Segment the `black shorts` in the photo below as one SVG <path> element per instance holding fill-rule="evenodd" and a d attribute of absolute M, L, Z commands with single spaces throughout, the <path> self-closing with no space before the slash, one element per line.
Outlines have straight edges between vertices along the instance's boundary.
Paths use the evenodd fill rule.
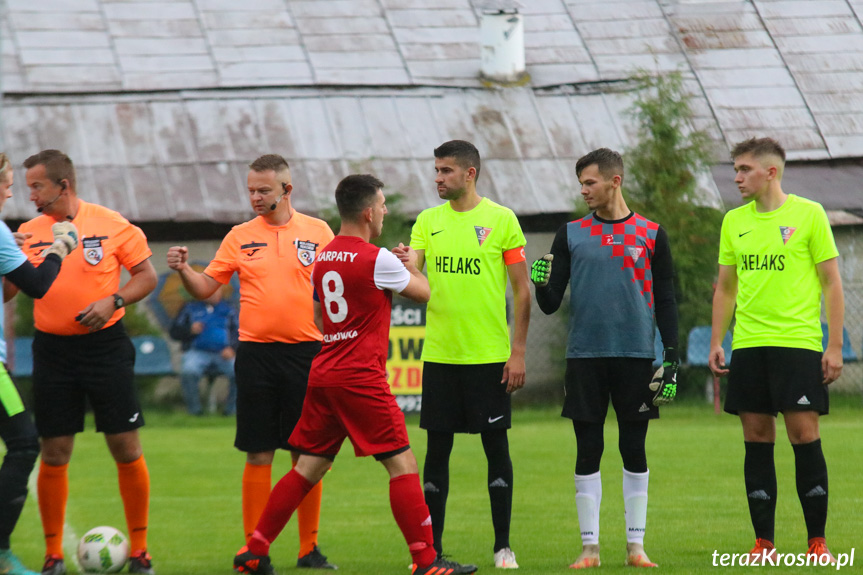
<path fill-rule="evenodd" d="M 814 350 L 766 346 L 734 350 L 731 359 L 727 396 L 724 407 L 725 412 L 737 415 L 741 412 L 771 414 L 775 416 L 778 412 L 791 411 L 815 411 L 823 415 L 829 413 L 829 401 L 828 386 L 824 385 L 821 364 L 822 354 Z"/>
<path fill-rule="evenodd" d="M 422 399 L 420 427 L 427 430 L 457 433 L 479 433 L 486 430 L 511 428 L 511 396 L 506 391 L 506 384 L 501 383 L 505 363 L 464 365 L 423 362 Z"/>
<path fill-rule="evenodd" d="M 654 393 L 648 388 L 653 375 L 652 359 L 615 357 L 613 358 L 568 358 L 565 376 L 565 398 L 561 415 L 574 421 L 595 422 L 605 422 L 610 398 L 618 419 L 626 421 L 639 421 L 659 418 L 659 409 L 651 403 Z"/>
<path fill-rule="evenodd" d="M 279 343 L 240 342 L 237 350 L 235 369 L 237 389 L 237 402 L 235 447 L 243 452 L 254 453 L 273 451 L 277 449 L 291 449 L 287 441 L 300 418 L 312 361 L 321 348 L 321 342 Z"/>
<path fill-rule="evenodd" d="M 40 437 L 56 437 L 73 435 L 84 430 L 86 406 L 88 400 L 95 415 L 96 430 L 108 434 L 116 434 L 131 431 L 144 425 L 144 419 L 136 391 L 134 374 L 135 348 L 120 321 L 112 326 L 90 334 L 70 336 L 60 336 L 36 331 L 33 342 L 33 384 L 35 421 Z"/>

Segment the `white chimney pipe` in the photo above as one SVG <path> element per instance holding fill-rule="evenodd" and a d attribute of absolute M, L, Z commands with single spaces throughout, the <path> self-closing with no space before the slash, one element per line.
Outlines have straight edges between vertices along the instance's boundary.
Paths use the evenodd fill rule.
<path fill-rule="evenodd" d="M 522 80 L 525 76 L 524 33 L 523 21 L 515 2 L 488 2 L 482 11 L 481 32 L 482 53 L 481 58 L 481 76 L 487 80 L 503 83 L 513 83 Z"/>

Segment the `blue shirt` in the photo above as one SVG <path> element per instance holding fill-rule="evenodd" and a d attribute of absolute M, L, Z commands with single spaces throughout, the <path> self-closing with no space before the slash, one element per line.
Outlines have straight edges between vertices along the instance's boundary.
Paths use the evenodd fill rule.
<path fill-rule="evenodd" d="M 0 221 L 0 275 L 4 276 L 22 265 L 27 259 L 15 241 L 11 231 L 4 221 Z M 7 358 L 7 344 L 3 336 L 4 330 L 4 314 L 0 312 L 0 362 L 5 363 Z"/>
<path fill-rule="evenodd" d="M 191 348 L 206 351 L 220 351 L 227 347 L 236 347 L 238 336 L 238 314 L 234 307 L 225 301 L 220 301 L 216 306 L 200 301 L 191 301 L 186 304 L 173 322 L 171 330 L 171 337 L 183 341 L 183 349 Z M 191 325 L 196 322 L 201 322 L 204 326 L 202 332 L 196 336 L 190 333 Z"/>

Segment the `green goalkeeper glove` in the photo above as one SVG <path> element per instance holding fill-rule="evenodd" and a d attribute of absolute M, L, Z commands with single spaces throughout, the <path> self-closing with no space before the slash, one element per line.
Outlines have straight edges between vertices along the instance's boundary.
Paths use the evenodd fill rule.
<path fill-rule="evenodd" d="M 52 225 L 52 232 L 54 236 L 54 241 L 50 247 L 45 250 L 44 256 L 53 253 L 59 256 L 62 260 L 78 246 L 78 233 L 76 227 L 70 222 L 64 221 L 58 222 Z"/>
<path fill-rule="evenodd" d="M 676 379 L 679 366 L 678 353 L 676 349 L 668 347 L 663 351 L 663 363 L 655 373 L 652 380 L 649 385 L 650 390 L 655 392 L 652 402 L 654 406 L 660 406 L 665 405 L 674 400 L 677 392 L 677 384 Z"/>
<path fill-rule="evenodd" d="M 539 287 L 543 287 L 547 285 L 550 277 L 552 267 L 553 255 L 551 254 L 547 254 L 539 259 L 534 261 L 531 267 L 530 274 L 530 278 L 533 283 Z"/>

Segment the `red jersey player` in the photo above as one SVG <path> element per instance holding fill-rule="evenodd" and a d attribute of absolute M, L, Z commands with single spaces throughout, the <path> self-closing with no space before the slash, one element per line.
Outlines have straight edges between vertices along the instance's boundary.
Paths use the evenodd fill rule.
<path fill-rule="evenodd" d="M 241 573 L 273 575 L 274 571 L 268 555 L 269 548 L 304 497 L 329 469 L 345 438 L 351 439 L 356 456 L 373 456 L 384 465 L 390 476 L 390 498 L 393 515 L 407 542 L 414 564 L 413 575 L 452 575 L 475 572 L 477 566 L 457 564 L 435 555 L 430 516 L 423 496 L 415 457 L 411 451 L 403 416 L 387 384 L 386 369 L 392 291 L 419 302 L 427 302 L 430 296 L 428 281 L 416 267 L 416 253 L 407 247 L 409 256 L 404 264 L 388 250 L 374 246 L 368 241 L 380 235 L 386 210 L 382 183 L 371 175 L 351 175 L 339 182 L 335 194 L 342 225 L 338 236 L 319 253 L 313 276 L 315 295 L 315 320 L 324 335 L 323 348 L 313 361 L 301 417 L 288 442 L 301 454 L 296 466 L 278 482 L 272 491 L 263 514 L 251 539 L 234 558 L 234 568 Z"/>

